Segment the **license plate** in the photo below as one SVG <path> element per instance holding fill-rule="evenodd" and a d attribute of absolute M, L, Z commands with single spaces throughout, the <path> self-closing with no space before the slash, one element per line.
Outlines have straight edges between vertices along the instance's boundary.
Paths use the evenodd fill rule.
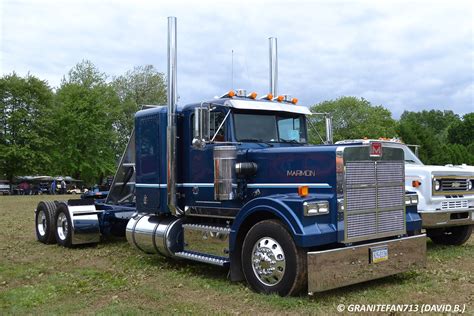
<path fill-rule="evenodd" d="M 370 248 L 370 258 L 372 263 L 379 263 L 388 260 L 388 247 L 386 246 L 382 246 L 378 247 Z"/>

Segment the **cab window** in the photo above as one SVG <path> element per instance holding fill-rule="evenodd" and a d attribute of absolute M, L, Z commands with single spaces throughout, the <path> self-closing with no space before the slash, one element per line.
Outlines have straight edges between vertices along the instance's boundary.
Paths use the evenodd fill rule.
<path fill-rule="evenodd" d="M 225 118 L 226 114 L 226 113 L 218 111 L 215 111 L 210 113 L 210 140 L 211 138 L 212 140 L 217 131 L 219 132 L 218 133 L 215 138 L 214 137 L 214 141 L 225 141 L 226 124 L 224 122 L 224 124 L 219 131 L 218 131 L 219 126 L 221 125 Z M 194 128 L 194 112 L 191 116 L 191 121 L 190 119 L 192 130 L 192 134 L 193 138 L 197 135 L 193 134 L 195 133 Z"/>

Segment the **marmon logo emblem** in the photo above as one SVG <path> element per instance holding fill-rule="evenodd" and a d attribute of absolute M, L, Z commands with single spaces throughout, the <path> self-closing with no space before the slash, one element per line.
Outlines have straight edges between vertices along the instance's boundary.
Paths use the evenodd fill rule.
<path fill-rule="evenodd" d="M 458 182 L 454 182 L 450 185 L 454 188 L 459 188 L 461 185 L 462 184 Z"/>
<path fill-rule="evenodd" d="M 371 142 L 370 145 L 370 157 L 382 157 L 382 143 L 380 142 Z"/>
<path fill-rule="evenodd" d="M 302 176 L 310 177 L 311 176 L 316 176 L 316 174 L 315 170 L 287 170 L 287 176 L 297 177 Z"/>

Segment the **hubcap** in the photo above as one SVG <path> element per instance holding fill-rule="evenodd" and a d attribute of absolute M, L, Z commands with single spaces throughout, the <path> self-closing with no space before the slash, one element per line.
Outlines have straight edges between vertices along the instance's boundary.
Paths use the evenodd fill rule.
<path fill-rule="evenodd" d="M 39 211 L 38 214 L 37 228 L 38 232 L 41 236 L 45 236 L 47 228 L 46 216 L 44 211 Z"/>
<path fill-rule="evenodd" d="M 285 255 L 281 246 L 275 239 L 268 237 L 264 237 L 257 241 L 252 250 L 252 262 L 253 272 L 261 282 L 267 286 L 273 286 L 279 283 L 284 276 L 286 264 Z"/>
<path fill-rule="evenodd" d="M 66 215 L 64 213 L 60 213 L 57 220 L 57 229 L 58 235 L 61 240 L 65 240 L 68 234 L 68 223 Z"/>

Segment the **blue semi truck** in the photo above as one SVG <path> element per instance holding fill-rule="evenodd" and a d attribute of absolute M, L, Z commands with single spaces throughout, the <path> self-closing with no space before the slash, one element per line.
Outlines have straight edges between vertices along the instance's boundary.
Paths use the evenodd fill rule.
<path fill-rule="evenodd" d="M 417 195 L 404 191 L 404 151 L 391 147 L 382 147 L 382 143 L 331 145 L 331 135 L 327 135 L 327 144 L 318 146 L 307 145 L 307 120 L 312 114 L 307 107 L 296 105 L 297 101 L 286 96 L 276 96 L 276 39 L 270 38 L 270 93 L 258 100 L 254 93 L 247 94 L 243 90 L 231 91 L 222 97 L 177 108 L 176 81 L 176 18 L 170 17 L 168 23 L 168 105 L 152 107 L 136 112 L 134 131 L 121 161 L 106 201 L 72 200 L 65 202 L 40 202 L 35 211 L 37 239 L 45 243 L 57 243 L 65 247 L 98 242 L 106 235 L 126 236 L 130 244 L 146 253 L 196 261 L 229 268 L 231 281 L 245 280 L 257 292 L 294 295 L 304 291 L 310 294 L 395 274 L 426 264 L 426 237 L 421 232 L 421 219 L 416 210 Z"/>

